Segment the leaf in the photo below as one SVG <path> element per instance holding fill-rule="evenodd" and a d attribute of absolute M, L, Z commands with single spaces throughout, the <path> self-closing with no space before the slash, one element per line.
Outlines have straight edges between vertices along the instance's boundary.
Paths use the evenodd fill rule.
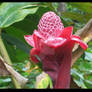
<path fill-rule="evenodd" d="M 13 67 L 5 63 L 5 65 L 10 74 L 14 77 L 15 77 L 15 78 L 19 83 L 22 87 L 28 82 L 28 79 L 24 77 L 19 73 L 14 70 Z"/>
<path fill-rule="evenodd" d="M 81 80 L 78 80 L 74 79 L 74 81 L 79 87 L 83 88 L 87 88 L 84 83 L 84 81 L 80 79 Z"/>
<path fill-rule="evenodd" d="M 10 82 L 11 80 L 12 79 L 8 78 L 4 80 L 2 81 L 4 82 Z"/>
<path fill-rule="evenodd" d="M 84 3 L 80 2 L 82 3 L 76 2 L 74 3 L 70 3 L 71 6 L 72 4 L 73 9 L 75 7 L 85 12 L 90 13 L 92 14 L 91 11 L 92 13 L 92 3 L 90 2 Z"/>
<path fill-rule="evenodd" d="M 92 81 L 85 80 L 84 82 L 86 87 L 89 88 L 91 88 L 92 90 Z"/>
<path fill-rule="evenodd" d="M 74 82 L 80 87 L 83 88 L 92 88 L 92 75 L 91 77 L 92 73 L 92 62 L 85 61 L 81 61 L 83 62 L 79 62 L 81 63 L 76 65 L 77 67 L 78 68 L 73 68 L 71 72 L 71 73 L 73 77 Z"/>
<path fill-rule="evenodd" d="M 29 15 L 22 21 L 14 23 L 13 26 L 25 32 L 26 32 L 25 35 L 28 34 L 32 34 L 35 29 L 38 29 L 37 26 L 39 22 L 40 19 L 45 12 L 51 11 L 51 10 L 48 6 L 48 8 L 43 7 L 39 7 L 39 8 L 35 14 Z M 41 1 L 41 3 L 42 3 L 42 2 Z M 35 22 L 34 23 L 34 21 L 35 21 Z"/>
<path fill-rule="evenodd" d="M 44 71 L 43 73 L 38 76 L 37 75 L 36 82 L 36 88 L 41 89 L 50 87 L 49 86 L 49 84 L 51 89 L 52 87 L 52 82 L 49 76 L 48 77 L 48 73 L 47 75 Z"/>
<path fill-rule="evenodd" d="M 71 70 L 71 75 L 75 77 L 75 78 L 79 78 L 84 79 L 83 74 L 78 72 L 76 68 L 72 69 Z"/>
<path fill-rule="evenodd" d="M 80 62 L 80 64 L 79 69 L 83 72 L 87 74 L 90 73 L 92 73 L 92 62 L 91 62 L 83 61 L 85 62 Z"/>
<path fill-rule="evenodd" d="M 28 79 L 22 76 L 17 72 L 13 69 L 13 67 L 4 62 L 3 58 L 0 56 L 0 75 L 4 75 L 2 76 L 7 75 L 11 75 L 16 78 L 16 79 L 19 83 L 22 87 L 23 86 L 27 83 Z"/>
<path fill-rule="evenodd" d="M 53 88 L 53 84 L 51 79 L 48 75 L 50 83 L 50 88 Z"/>
<path fill-rule="evenodd" d="M 29 52 L 31 48 L 29 47 L 24 39 L 24 34 L 28 33 L 25 31 L 25 32 L 19 29 L 20 28 L 15 28 L 13 25 L 7 28 L 2 31 L 2 37 L 7 50 L 10 57 L 13 62 L 16 62 L 23 61 L 28 58 L 29 58 Z"/>
<path fill-rule="evenodd" d="M 80 87 L 85 88 L 87 87 L 84 85 L 84 77 L 82 72 L 82 74 L 75 68 L 73 69 L 71 69 L 71 74 L 73 77 L 74 82 Z"/>
<path fill-rule="evenodd" d="M 30 48 L 22 41 L 17 38 L 14 37 L 6 34 L 2 33 L 3 38 L 7 41 L 14 45 L 16 45 L 17 48 L 19 48 L 29 54 Z"/>
<path fill-rule="evenodd" d="M 5 76 L 10 75 L 9 71 L 7 70 L 6 66 L 5 66 L 1 56 L 0 57 L 0 76 Z"/>
<path fill-rule="evenodd" d="M 89 21 L 92 17 L 92 11 L 91 13 L 92 9 L 92 3 L 88 2 L 90 3 L 84 3 L 80 2 L 82 3 L 77 2 L 73 3 L 71 2 L 67 4 L 69 5 L 68 8 L 71 4 L 71 8 L 70 12 L 64 12 L 65 14 L 64 13 L 65 17 L 66 17 L 70 16 L 68 17 L 74 20 L 78 21 L 82 23 L 85 23 Z M 68 11 L 69 11 L 69 10 L 68 9 Z M 71 10 L 72 10 L 72 11 L 71 12 Z"/>
<path fill-rule="evenodd" d="M 92 61 L 92 53 L 86 52 L 85 53 L 85 60 Z"/>
<path fill-rule="evenodd" d="M 62 16 L 66 18 L 69 18 L 73 20 L 76 20 L 82 23 L 85 21 L 85 16 L 75 12 L 62 12 Z"/>
<path fill-rule="evenodd" d="M 7 27 L 16 22 L 18 22 L 22 20 L 29 14 L 33 14 L 37 11 L 38 7 L 33 7 L 35 5 L 32 3 L 2 3 L 0 7 L 0 28 L 4 28 Z M 26 9 L 28 8 L 26 7 L 28 7 L 31 6 L 31 8 Z"/>

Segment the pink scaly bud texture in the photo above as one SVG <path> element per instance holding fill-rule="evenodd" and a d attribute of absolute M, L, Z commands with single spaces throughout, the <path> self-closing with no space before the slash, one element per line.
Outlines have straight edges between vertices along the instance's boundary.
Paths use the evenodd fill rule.
<path fill-rule="evenodd" d="M 48 12 L 44 14 L 40 20 L 38 26 L 38 30 L 41 34 L 42 35 L 46 38 L 48 38 L 50 36 L 58 36 L 64 27 L 59 16 L 58 16 L 53 12 Z M 57 34 L 56 35 L 56 33 L 57 33 Z"/>
<path fill-rule="evenodd" d="M 38 56 L 40 59 L 42 63 L 43 71 L 44 71 L 49 74 L 53 82 L 53 87 L 57 89 L 61 89 L 69 88 L 70 86 L 70 74 L 71 64 L 72 54 L 72 50 L 74 46 L 75 43 L 81 44 L 79 45 L 85 50 L 86 50 L 88 46 L 84 43 L 81 41 L 79 36 L 72 35 L 73 28 L 72 26 L 64 28 L 63 24 L 60 19 L 60 17 L 55 14 L 55 13 L 51 11 L 46 13 L 45 13 L 40 20 L 38 26 L 38 30 L 34 30 L 34 33 L 31 35 L 25 35 L 24 37 L 28 44 L 32 46 L 33 47 L 30 51 L 30 57 L 33 62 L 38 63 L 39 61 L 36 56 Z"/>

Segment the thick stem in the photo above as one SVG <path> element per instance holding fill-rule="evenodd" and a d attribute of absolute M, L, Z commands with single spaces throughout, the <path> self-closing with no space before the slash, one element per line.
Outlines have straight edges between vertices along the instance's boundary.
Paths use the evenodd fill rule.
<path fill-rule="evenodd" d="M 66 48 L 65 46 L 66 49 L 64 50 L 63 46 L 62 48 L 58 48 L 56 51 L 57 54 L 51 55 L 43 55 L 43 54 L 39 56 L 43 64 L 43 69 L 51 78 L 52 79 L 54 88 L 59 89 L 69 88 L 70 84 L 70 74 L 71 62 L 72 52 L 72 48 L 71 48 L 73 44 L 66 44 L 65 43 Z M 68 49 L 67 47 L 69 45 Z"/>
<path fill-rule="evenodd" d="M 62 61 L 61 62 L 61 63 L 58 74 L 56 81 L 55 86 L 54 88 L 59 89 L 65 89 L 70 87 L 70 73 L 71 61 L 72 51 L 67 51 L 67 53 L 65 53 L 65 55 Z"/>
<path fill-rule="evenodd" d="M 9 57 L 6 49 L 2 40 L 1 33 L 1 28 L 0 31 L 0 49 L 1 55 L 2 55 L 4 59 L 7 64 L 12 65 L 12 63 Z M 21 87 L 14 77 L 11 75 L 11 77 L 16 88 L 21 88 Z"/>

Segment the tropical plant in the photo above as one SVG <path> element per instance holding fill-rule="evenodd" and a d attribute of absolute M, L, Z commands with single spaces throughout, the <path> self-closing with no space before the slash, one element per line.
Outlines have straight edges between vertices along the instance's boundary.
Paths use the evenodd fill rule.
<path fill-rule="evenodd" d="M 71 42 L 68 43 L 75 43 L 74 41 L 78 42 L 84 49 L 86 49 L 86 45 L 82 44 L 81 39 L 84 43 L 88 44 L 88 47 L 86 51 L 85 51 L 78 46 L 73 44 L 73 46 L 69 45 L 69 49 L 65 48 L 66 46 L 62 49 L 64 51 L 65 55 L 64 59 L 71 61 L 70 54 L 69 55 L 66 53 L 70 52 L 73 54 L 72 58 L 71 77 L 72 79 L 70 83 L 72 88 L 92 88 L 92 76 L 91 78 L 92 70 L 92 56 L 92 36 L 91 38 L 92 32 L 92 19 L 91 21 L 92 16 L 91 9 L 92 5 L 91 2 L 83 3 L 82 1 L 81 3 L 77 2 L 70 2 L 64 3 L 66 2 L 61 3 L 53 2 L 25 2 L 17 3 L 19 2 L 11 3 L 13 2 L 5 3 L 7 2 L 4 2 L 0 3 L 0 88 L 27 88 L 25 89 L 31 88 L 68 88 L 69 86 L 68 84 L 71 78 L 63 76 L 65 72 L 64 71 L 65 69 L 68 70 L 68 74 L 69 76 L 70 66 L 70 62 L 69 65 L 64 62 L 67 68 L 64 69 L 64 64 L 62 69 L 60 66 L 60 68 L 60 72 L 56 65 L 57 63 L 52 63 L 48 64 L 47 65 L 45 61 L 49 61 L 53 59 L 52 61 L 56 61 L 60 61 L 59 56 L 63 56 L 60 51 L 62 51 L 58 49 L 60 53 L 56 53 L 55 55 L 52 55 L 55 48 L 59 46 L 58 42 L 60 42 L 64 44 L 60 47 L 64 46 L 65 39 L 71 38 Z M 52 19 L 54 15 L 54 19 L 58 21 L 55 25 L 53 21 L 53 26 L 51 26 L 50 23 L 47 25 L 47 22 L 51 19 L 49 18 L 46 19 L 42 17 L 47 12 L 48 16 L 49 16 L 48 12 L 52 11 Z M 54 38 L 48 39 L 47 33 L 49 36 L 47 29 L 50 30 L 51 30 L 52 35 L 50 35 L 51 38 L 53 34 L 54 34 Z M 38 46 L 42 44 L 43 48 L 40 52 L 44 52 L 39 54 L 39 50 L 36 50 L 41 47 L 40 46 Z M 56 30 L 51 27 L 55 27 L 63 30 L 63 32 L 59 31 Z M 63 82 L 67 80 L 67 82 L 64 87 L 62 85 L 61 87 L 61 82 Z M 40 30 L 40 35 L 38 32 L 33 30 L 36 29 Z M 46 39 L 42 42 L 44 43 L 39 42 L 40 40 L 38 39 Z M 56 74 L 59 77 L 55 80 L 54 78 Z M 47 58 L 42 58 L 46 56 L 50 57 L 49 59 Z M 48 73 L 50 67 L 51 69 L 52 69 L 50 73 Z M 59 36 L 60 32 L 62 33 L 61 38 Z M 27 40 L 27 41 L 30 45 L 26 43 L 25 39 Z M 51 72 L 54 72 L 53 70 L 54 68 L 55 72 L 55 74 Z M 36 49 L 35 49 L 31 47 L 35 47 L 36 44 Z M 73 28 L 71 27 L 67 27 L 69 26 L 73 26 Z M 72 28 L 73 29 L 73 36 L 72 33 Z M 55 35 L 52 31 L 52 29 L 55 33 Z M 66 79 L 63 81 L 63 77 L 64 78 Z M 48 28 L 49 24 L 50 26 L 49 29 Z M 55 83 L 55 85 L 53 81 L 57 82 Z M 70 51 L 70 47 L 72 47 L 71 49 Z M 58 63 L 58 65 L 60 65 L 59 62 Z M 33 36 L 29 36 L 32 35 L 33 33 Z M 55 42 L 53 41 L 58 40 Z M 73 85 L 72 84 L 75 84 L 75 86 Z M 54 65 L 53 69 L 51 67 L 53 67 Z M 72 37 L 69 36 L 71 35 Z M 67 83 L 67 87 L 66 86 Z"/>

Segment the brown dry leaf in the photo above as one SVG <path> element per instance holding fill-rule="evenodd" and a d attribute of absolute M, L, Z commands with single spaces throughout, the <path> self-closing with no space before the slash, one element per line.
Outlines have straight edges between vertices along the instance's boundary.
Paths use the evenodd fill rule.
<path fill-rule="evenodd" d="M 15 77 L 15 78 L 19 83 L 22 88 L 28 81 L 28 79 L 24 77 L 14 70 L 13 67 L 5 63 L 2 57 L 0 55 L 0 74 L 1 76 L 10 75 L 14 77 Z"/>
<path fill-rule="evenodd" d="M 28 79 L 24 77 L 14 70 L 13 67 L 12 67 L 9 65 L 5 63 L 5 65 L 7 69 L 14 78 L 15 76 L 16 81 L 17 80 L 21 87 L 23 87 L 28 81 Z"/>
<path fill-rule="evenodd" d="M 10 74 L 5 65 L 4 64 L 2 57 L 0 55 L 0 76 L 5 76 L 10 75 Z"/>

